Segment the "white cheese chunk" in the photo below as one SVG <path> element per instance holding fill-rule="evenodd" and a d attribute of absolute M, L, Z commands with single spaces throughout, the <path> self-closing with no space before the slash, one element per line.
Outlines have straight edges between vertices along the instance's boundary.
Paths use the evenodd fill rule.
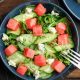
<path fill-rule="evenodd" d="M 31 13 L 33 9 L 31 8 L 26 8 L 26 11 L 27 13 Z"/>
<path fill-rule="evenodd" d="M 38 70 L 37 69 L 34 73 L 35 80 L 37 80 L 40 76 L 40 74 Z"/>
<path fill-rule="evenodd" d="M 7 35 L 4 33 L 3 34 L 2 40 L 5 41 L 9 39 Z"/>
<path fill-rule="evenodd" d="M 56 33 L 57 32 L 55 28 L 53 27 L 49 27 L 48 30 L 52 33 Z"/>
<path fill-rule="evenodd" d="M 45 61 L 50 65 L 53 63 L 55 59 L 51 58 L 53 59 L 50 58 Z"/>
<path fill-rule="evenodd" d="M 23 42 L 24 38 L 23 40 L 23 37 L 19 36 L 21 37 L 17 37 L 16 40 L 19 41 Z"/>
<path fill-rule="evenodd" d="M 9 60 L 8 63 L 10 66 L 16 67 L 16 63 L 11 60 Z"/>
<path fill-rule="evenodd" d="M 45 49 L 45 45 L 43 44 L 38 44 L 38 47 L 40 51 L 44 53 Z"/>
<path fill-rule="evenodd" d="M 57 16 L 60 14 L 58 13 L 53 10 L 52 10 L 51 14 Z"/>

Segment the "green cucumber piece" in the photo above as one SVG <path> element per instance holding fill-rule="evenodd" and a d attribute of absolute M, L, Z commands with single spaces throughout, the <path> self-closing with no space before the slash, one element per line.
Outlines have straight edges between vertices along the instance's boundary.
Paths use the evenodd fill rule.
<path fill-rule="evenodd" d="M 44 43 L 53 41 L 56 37 L 57 39 L 57 34 L 53 34 L 49 33 L 47 34 L 45 34 L 37 39 L 35 43 L 36 44 Z"/>
<path fill-rule="evenodd" d="M 22 44 L 23 43 L 18 42 L 17 45 L 21 51 L 23 51 L 25 47 L 28 47 Z"/>
<path fill-rule="evenodd" d="M 54 46 L 54 49 L 59 52 L 60 51 L 62 51 L 70 48 L 74 48 L 74 44 L 73 40 L 69 37 L 69 43 L 64 45 L 62 45 Z"/>
<path fill-rule="evenodd" d="M 55 49 L 54 49 L 49 45 L 45 44 L 45 48 L 47 53 L 56 53 Z"/>
<path fill-rule="evenodd" d="M 32 61 L 28 62 L 25 61 L 25 64 L 33 74 L 34 72 L 35 71 L 39 69 L 39 67 L 35 65 Z"/>
<path fill-rule="evenodd" d="M 56 58 L 55 54 L 56 52 L 56 50 L 50 46 L 46 44 L 45 44 L 46 56 L 46 57 L 50 56 L 54 58 Z"/>
<path fill-rule="evenodd" d="M 7 29 L 7 34 L 11 34 L 10 33 L 17 35 L 20 35 L 21 31 L 21 29 L 19 28 L 15 31 L 14 31 Z"/>
<path fill-rule="evenodd" d="M 22 35 L 18 37 L 18 41 L 24 45 L 25 46 L 29 46 L 34 43 L 34 42 L 37 38 L 38 37 L 31 35 L 33 34 L 22 34 Z"/>
<path fill-rule="evenodd" d="M 64 45 L 59 45 L 54 47 L 54 48 L 57 52 L 65 50 L 69 48 L 74 48 L 74 44 L 66 44 Z"/>
<path fill-rule="evenodd" d="M 53 71 L 53 70 L 50 65 L 47 65 L 42 67 L 41 66 L 40 70 L 43 71 L 47 73 L 52 73 Z"/>
<path fill-rule="evenodd" d="M 9 62 L 10 60 L 13 61 L 16 65 L 22 62 L 24 62 L 25 58 L 21 53 L 22 52 L 18 51 L 16 52 L 12 55 L 7 58 Z"/>
<path fill-rule="evenodd" d="M 20 14 L 14 17 L 14 19 L 15 19 L 20 22 L 25 22 L 25 20 L 31 18 L 36 17 L 36 13 L 33 12 L 29 14 L 28 13 Z"/>
<path fill-rule="evenodd" d="M 14 19 L 17 19 L 15 20 L 19 21 L 23 22 L 23 15 L 25 16 L 25 14 L 18 14 L 20 15 L 15 16 Z"/>
<path fill-rule="evenodd" d="M 43 71 L 40 71 L 40 78 L 42 79 L 46 79 L 51 77 L 52 75 L 52 73 L 47 73 Z"/>
<path fill-rule="evenodd" d="M 40 50 L 35 50 L 36 54 L 34 55 L 43 54 Z"/>

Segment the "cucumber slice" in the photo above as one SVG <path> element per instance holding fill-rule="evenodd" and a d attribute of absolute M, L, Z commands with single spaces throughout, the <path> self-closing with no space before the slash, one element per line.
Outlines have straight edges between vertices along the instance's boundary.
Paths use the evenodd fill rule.
<path fill-rule="evenodd" d="M 9 61 L 12 61 L 14 63 L 16 64 L 14 65 L 20 64 L 18 63 L 24 62 L 25 58 L 21 53 L 21 52 L 18 51 L 16 52 L 12 55 L 7 58 L 9 63 Z"/>
<path fill-rule="evenodd" d="M 44 43 L 53 41 L 57 36 L 57 34 L 53 34 L 47 33 L 49 34 L 45 34 L 37 39 L 35 43 L 36 44 Z"/>
<path fill-rule="evenodd" d="M 69 39 L 69 44 L 62 45 L 54 46 L 54 49 L 59 52 L 60 51 L 62 51 L 70 48 L 74 48 L 74 43 L 70 37 Z"/>
<path fill-rule="evenodd" d="M 50 46 L 46 44 L 45 44 L 46 56 L 46 57 L 50 56 L 54 58 L 56 58 L 55 54 L 53 53 L 56 53 L 55 49 L 54 49 Z"/>
<path fill-rule="evenodd" d="M 10 33 L 17 35 L 20 35 L 21 31 L 19 27 L 16 31 L 14 31 L 7 29 L 7 34 L 11 34 Z"/>
<path fill-rule="evenodd" d="M 34 55 L 43 54 L 40 50 L 35 50 L 36 54 Z"/>
<path fill-rule="evenodd" d="M 43 53 L 39 50 L 37 49 L 35 50 L 36 54 L 34 55 L 43 54 L 48 53 L 46 54 L 53 56 L 51 57 L 55 57 L 55 54 L 53 54 L 57 52 L 50 46 L 46 44 L 44 44 L 45 48 L 45 52 Z"/>
<path fill-rule="evenodd" d="M 35 71 L 39 69 L 39 67 L 35 65 L 31 60 L 29 63 L 24 62 L 26 63 L 25 64 L 29 69 L 33 74 L 34 72 Z"/>
<path fill-rule="evenodd" d="M 45 43 L 45 48 L 47 53 L 56 53 L 55 49 L 54 49 L 50 46 L 46 44 Z"/>
<path fill-rule="evenodd" d="M 20 50 L 23 51 L 25 47 L 28 47 L 22 44 L 23 43 L 18 42 L 17 44 Z"/>
<path fill-rule="evenodd" d="M 52 73 L 45 73 L 44 71 L 40 71 L 40 78 L 42 79 L 46 79 L 52 76 Z"/>
<path fill-rule="evenodd" d="M 37 38 L 38 37 L 31 35 L 33 34 L 23 34 L 17 38 L 17 41 L 21 43 L 25 46 L 30 46 L 33 42 L 34 44 L 34 42 Z"/>
<path fill-rule="evenodd" d="M 54 48 L 57 52 L 65 50 L 69 48 L 74 48 L 74 44 L 65 44 L 67 45 L 63 45 L 55 46 Z"/>
<path fill-rule="evenodd" d="M 42 67 L 41 66 L 40 70 L 43 71 L 47 73 L 52 73 L 53 71 L 53 70 L 50 65 L 47 65 Z"/>
<path fill-rule="evenodd" d="M 25 16 L 25 14 L 19 14 L 20 15 L 15 16 L 14 19 L 16 19 L 18 21 L 22 21 L 23 23 L 23 15 Z"/>
<path fill-rule="evenodd" d="M 15 17 L 13 18 L 16 19 L 17 21 L 24 22 L 26 21 L 24 20 L 31 18 L 36 17 L 36 13 L 32 12 L 29 14 L 27 13 L 18 15 Z"/>

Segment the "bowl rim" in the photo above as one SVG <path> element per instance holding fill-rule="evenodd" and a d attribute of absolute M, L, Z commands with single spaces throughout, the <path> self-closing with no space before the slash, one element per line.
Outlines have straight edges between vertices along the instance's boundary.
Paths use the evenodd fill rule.
<path fill-rule="evenodd" d="M 70 16 L 64 9 L 57 5 L 53 3 L 47 2 L 43 2 L 45 1 L 41 2 L 43 1 L 32 1 L 28 2 L 25 2 L 19 5 L 9 12 L 4 19 L 1 24 L 0 30 L 1 29 L 3 24 L 7 18 L 11 13 L 15 11 L 19 8 L 24 5 L 26 5 L 33 2 L 38 3 L 47 3 L 52 5 L 58 8 L 66 14 L 74 25 L 77 37 L 77 45 L 76 49 L 78 49 L 75 51 L 79 51 L 79 36 L 77 28 L 74 22 Z M 19 75 L 18 73 L 13 71 L 11 67 L 12 66 L 9 66 L 6 62 L 3 57 L 3 54 L 2 56 L 0 51 L 0 55 L 2 60 L 5 65 L 9 70 L 10 71 L 15 75 L 22 79 L 27 80 L 29 79 L 27 79 L 23 76 Z M 72 64 L 71 64 L 67 67 L 66 68 L 62 73 L 61 73 L 54 77 L 52 77 L 49 79 L 47 80 L 53 80 L 54 79 L 55 80 L 56 79 L 66 72 L 67 72 L 70 67 L 72 67 Z"/>

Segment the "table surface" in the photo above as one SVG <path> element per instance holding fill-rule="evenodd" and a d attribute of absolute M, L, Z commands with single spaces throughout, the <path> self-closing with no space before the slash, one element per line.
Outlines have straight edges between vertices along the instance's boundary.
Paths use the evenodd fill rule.
<path fill-rule="evenodd" d="M 4 0 L 4 2 L 0 3 L 0 18 L 1 18 L 11 10 L 16 7 L 18 5 L 22 3 L 27 1 L 31 1 L 31 0 Z M 2 70 L 0 70 L 0 76 L 3 76 L 3 77 L 0 77 L 0 80 L 9 80 L 9 79 L 12 80 L 12 77 L 14 77 L 14 79 L 13 80 L 15 79 L 15 80 L 20 80 L 10 72 L 7 69 L 4 65 L 0 59 L 0 67 L 2 67 Z M 80 80 L 80 70 L 75 68 L 68 75 L 67 74 L 65 78 L 63 78 L 63 80 Z M 73 17 L 73 15 L 68 11 L 64 4 L 63 4 L 62 0 L 59 0 L 59 3 L 61 7 L 64 7 L 64 8 L 71 16 L 75 22 L 79 31 L 80 30 L 80 28 L 79 28 L 80 25 L 79 23 L 80 23 L 80 21 L 77 20 L 75 17 Z M 7 75 L 7 76 L 5 76 L 5 78 L 3 78 L 4 77 L 4 75 Z M 51 0 L 53 2 L 53 0 Z M 57 1 L 57 0 L 54 0 Z M 37 1 L 37 0 L 36 0 Z M 80 32 L 79 32 L 80 33 Z M 8 74 L 8 75 L 7 74 Z M 12 74 L 12 75 L 11 74 Z"/>

